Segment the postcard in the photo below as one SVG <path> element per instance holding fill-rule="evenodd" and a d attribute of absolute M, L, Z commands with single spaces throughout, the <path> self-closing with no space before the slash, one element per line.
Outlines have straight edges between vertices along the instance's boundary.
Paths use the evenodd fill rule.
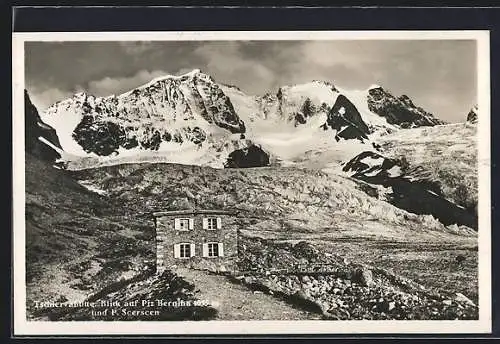
<path fill-rule="evenodd" d="M 199 32 L 95 32 L 13 33 L 13 143 L 14 333 L 21 335 L 143 335 L 401 333 L 487 333 L 491 331 L 490 116 L 489 31 L 207 31 Z"/>

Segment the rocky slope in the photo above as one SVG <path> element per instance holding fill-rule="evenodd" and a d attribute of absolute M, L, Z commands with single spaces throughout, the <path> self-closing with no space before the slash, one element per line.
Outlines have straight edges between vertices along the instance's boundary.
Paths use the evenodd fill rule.
<path fill-rule="evenodd" d="M 253 289 L 260 290 L 280 297 L 298 305 L 306 306 L 323 315 L 325 319 L 340 320 L 368 319 L 373 320 L 391 319 L 400 320 L 449 319 L 478 319 L 478 309 L 474 302 L 461 293 L 448 290 L 433 290 L 413 281 L 381 268 L 358 263 L 350 262 L 337 253 L 326 253 L 306 241 L 301 241 L 294 243 L 269 240 L 242 238 L 242 244 L 246 249 L 242 252 L 241 271 L 236 273 L 236 279 Z"/>
<path fill-rule="evenodd" d="M 365 151 L 346 163 L 342 170 L 349 173 L 352 177 L 374 185 L 381 185 L 386 189 L 382 191 L 384 199 L 398 207 L 416 214 L 430 214 L 446 225 L 457 224 L 477 229 L 477 215 L 445 197 L 441 189 L 441 183 L 432 179 L 430 171 L 426 171 L 422 166 L 410 166 L 406 159 L 399 160 L 385 157 L 377 153 Z"/>
<path fill-rule="evenodd" d="M 468 213 L 477 216 L 478 193 L 478 162 L 477 125 L 467 122 L 462 123 L 443 125 L 402 130 L 376 138 L 380 153 L 389 158 L 398 159 L 404 158 L 410 167 L 422 166 L 427 172 L 427 179 L 440 186 L 443 196 L 458 205 L 466 209 Z"/>
<path fill-rule="evenodd" d="M 25 117 L 25 151 L 43 160 L 47 161 L 54 162 L 61 157 L 61 146 L 55 130 L 51 127 L 42 121 L 36 108 L 31 101 L 28 93 L 25 89 L 24 95 Z"/>
<path fill-rule="evenodd" d="M 144 265 L 144 260 L 153 258 L 154 252 L 150 246 L 154 233 L 151 224 L 128 216 L 125 210 L 111 200 L 91 191 L 67 175 L 67 171 L 56 169 L 49 163 L 27 153 L 26 158 L 26 268 L 27 306 L 31 313 L 35 301 L 55 301 L 59 299 L 75 301 L 80 301 L 109 283 L 138 272 Z"/>

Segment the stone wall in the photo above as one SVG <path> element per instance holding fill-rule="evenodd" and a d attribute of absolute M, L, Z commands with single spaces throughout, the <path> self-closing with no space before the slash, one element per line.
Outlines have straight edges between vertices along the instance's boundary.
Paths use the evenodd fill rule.
<path fill-rule="evenodd" d="M 221 271 L 233 269 L 236 263 L 238 254 L 238 226 L 237 219 L 234 215 L 211 213 L 213 214 L 193 213 L 178 215 L 164 215 L 156 217 L 156 259 L 157 273 L 176 266 L 185 266 L 197 269 L 203 269 L 215 271 Z M 202 243 L 214 242 L 223 243 L 223 257 L 202 257 L 203 248 Z M 174 245 L 181 243 L 189 243 L 194 244 L 195 253 L 193 257 L 187 258 L 176 258 L 174 255 Z M 187 218 L 193 220 L 193 228 L 186 231 L 180 231 L 175 229 L 175 218 Z M 221 219 L 221 228 L 213 230 L 203 229 L 203 218 L 214 217 Z"/>

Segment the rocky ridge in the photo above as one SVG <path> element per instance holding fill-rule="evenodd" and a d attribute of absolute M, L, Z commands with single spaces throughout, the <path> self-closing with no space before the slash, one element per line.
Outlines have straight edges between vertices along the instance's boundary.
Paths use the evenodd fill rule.
<path fill-rule="evenodd" d="M 446 123 L 436 118 L 431 114 L 420 107 L 414 105 L 412 101 L 406 94 L 399 97 L 395 97 L 382 87 L 378 86 L 378 87 L 369 88 L 367 101 L 370 111 L 386 118 L 388 123 L 393 124 L 397 124 L 403 128 L 407 128 L 423 126 L 432 126 L 440 124 L 444 124 Z"/>
<path fill-rule="evenodd" d="M 118 96 L 97 97 L 83 92 L 53 105 L 42 115 L 43 120 L 55 129 L 63 149 L 68 153 L 85 158 L 91 165 L 100 165 L 104 160 L 108 163 L 121 163 L 125 161 L 143 161 L 143 157 L 150 157 L 149 161 L 156 161 L 203 165 L 221 168 L 228 165 L 226 161 L 232 152 L 245 150 L 257 143 L 251 150 L 259 150 L 261 156 L 258 161 L 273 160 L 272 156 L 281 157 L 274 144 L 281 139 L 272 130 L 293 137 L 303 136 L 313 142 L 320 138 L 329 139 L 333 147 L 336 141 L 354 139 L 364 142 L 370 135 L 379 130 L 390 131 L 408 127 L 431 126 L 443 123 L 413 103 L 407 96 L 395 97 L 381 87 L 360 91 L 344 90 L 324 80 L 279 88 L 275 95 L 269 93 L 261 97 L 247 95 L 236 87 L 217 83 L 212 77 L 197 70 L 179 76 L 166 75 Z M 329 133 L 320 134 L 322 130 Z"/>
<path fill-rule="evenodd" d="M 42 121 L 37 109 L 31 102 L 28 92 L 25 89 L 24 94 L 25 117 L 24 121 L 25 125 L 25 151 L 40 159 L 54 163 L 57 159 L 61 158 L 60 150 L 62 149 L 57 135 L 54 129 Z"/>

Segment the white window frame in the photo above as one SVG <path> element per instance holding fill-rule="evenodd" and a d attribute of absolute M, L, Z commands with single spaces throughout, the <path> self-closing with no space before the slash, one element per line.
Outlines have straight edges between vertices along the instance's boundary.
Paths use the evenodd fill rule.
<path fill-rule="evenodd" d="M 191 255 L 191 245 L 188 243 L 180 243 L 179 246 L 179 258 L 189 258 Z"/>
<path fill-rule="evenodd" d="M 175 218 L 174 221 L 174 229 L 178 231 L 186 231 L 193 230 L 194 228 L 194 220 L 191 218 Z"/>
<path fill-rule="evenodd" d="M 207 242 L 202 245 L 203 251 L 203 257 L 210 258 L 224 257 L 224 252 L 223 243 L 217 242 Z M 214 246 L 218 247 L 217 248 L 217 255 L 213 255 L 214 250 L 210 248 Z"/>
<path fill-rule="evenodd" d="M 184 259 L 188 259 L 194 256 L 195 254 L 195 244 L 191 243 L 179 243 L 174 245 L 174 256 L 175 258 Z M 178 252 L 178 255 L 175 253 Z"/>
<path fill-rule="evenodd" d="M 210 218 L 207 218 L 207 230 L 216 230 L 217 228 L 217 218 L 212 217 L 208 217 Z"/>
<path fill-rule="evenodd" d="M 212 243 L 207 243 L 207 256 L 210 257 L 217 257 L 219 256 L 218 249 L 218 243 L 210 242 Z M 218 254 L 213 254 L 216 253 Z"/>
<path fill-rule="evenodd" d="M 208 230 L 214 230 L 221 229 L 222 225 L 221 224 L 222 222 L 220 217 L 206 217 L 208 218 L 203 218 L 203 229 Z"/>

